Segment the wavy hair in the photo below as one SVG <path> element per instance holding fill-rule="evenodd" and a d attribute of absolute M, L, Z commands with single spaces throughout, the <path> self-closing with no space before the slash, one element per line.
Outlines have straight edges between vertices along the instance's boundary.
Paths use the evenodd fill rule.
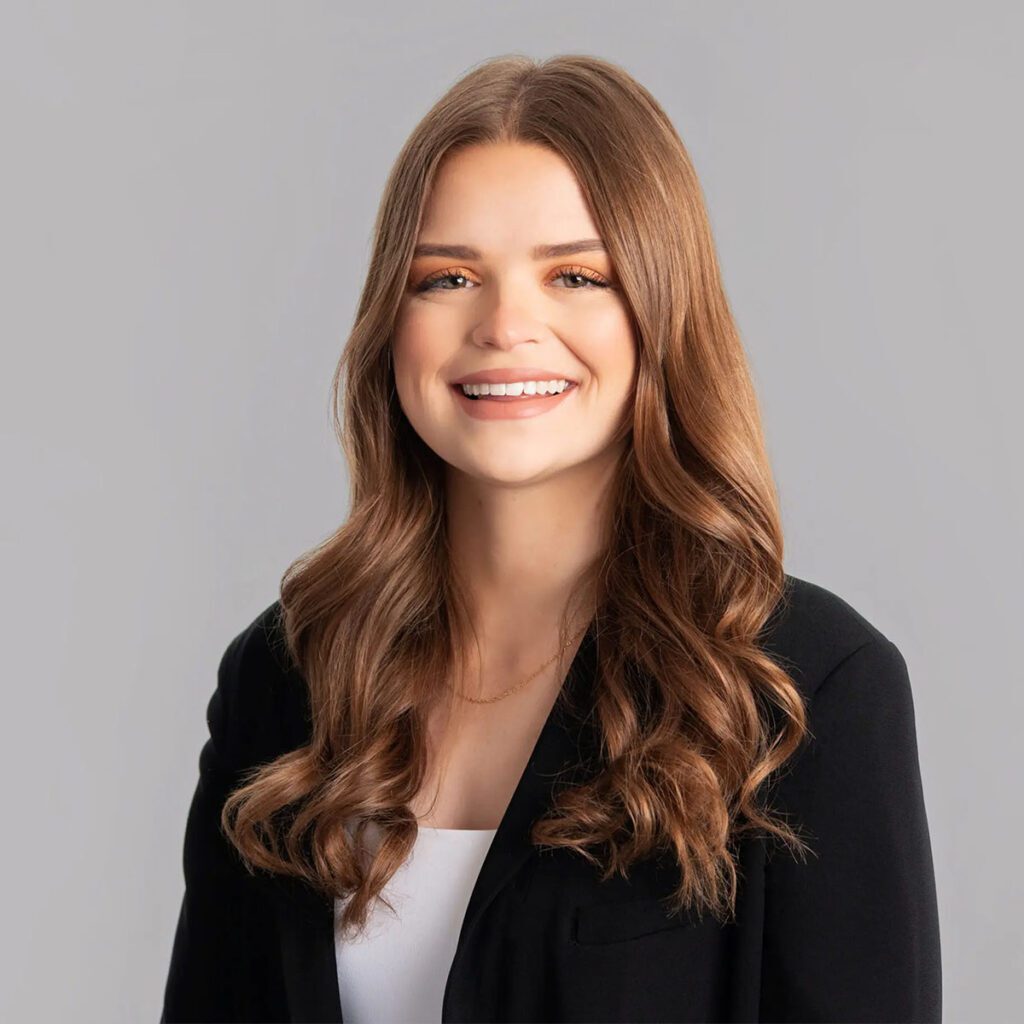
<path fill-rule="evenodd" d="M 249 868 L 302 878 L 323 894 L 348 898 L 339 930 L 361 929 L 387 881 L 411 852 L 418 824 L 409 806 L 424 781 L 427 763 L 426 712 L 473 636 L 463 585 L 452 568 L 446 530 L 443 464 L 412 429 L 397 402 L 389 347 L 427 196 L 442 159 L 461 147 L 499 142 L 539 143 L 561 156 L 576 173 L 616 270 L 638 345 L 637 373 L 623 451 L 608 499 L 602 554 L 581 578 L 558 629 L 565 640 L 574 607 L 588 601 L 598 641 L 592 715 L 601 743 L 597 771 L 556 792 L 551 809 L 531 827 L 532 844 L 575 851 L 610 876 L 646 856 L 667 851 L 681 867 L 676 904 L 723 918 L 735 914 L 737 836 L 752 829 L 803 850 L 799 836 L 761 804 L 762 784 L 792 756 L 808 731 L 806 710 L 794 681 L 761 647 L 758 636 L 786 591 L 780 514 L 745 354 L 725 295 L 703 196 L 693 165 L 671 121 L 649 92 L 618 65 L 587 55 L 560 55 L 541 61 L 508 54 L 476 64 L 430 109 L 403 146 L 388 177 L 375 223 L 370 263 L 354 323 L 332 383 L 333 425 L 350 467 L 351 509 L 343 526 L 286 568 L 280 587 L 283 630 L 291 658 L 308 685 L 312 722 L 311 742 L 247 772 L 222 809 L 221 826 Z M 370 824 L 381 830 L 376 851 L 363 841 Z"/>

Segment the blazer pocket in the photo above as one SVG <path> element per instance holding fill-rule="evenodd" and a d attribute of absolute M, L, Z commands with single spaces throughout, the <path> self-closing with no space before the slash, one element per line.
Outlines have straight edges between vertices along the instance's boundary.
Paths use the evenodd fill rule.
<path fill-rule="evenodd" d="M 603 944 L 627 940 L 662 931 L 693 924 L 690 915 L 686 912 L 669 914 L 664 897 L 652 897 L 622 902 L 580 906 L 576 907 L 573 934 L 574 941 L 583 945 Z"/>

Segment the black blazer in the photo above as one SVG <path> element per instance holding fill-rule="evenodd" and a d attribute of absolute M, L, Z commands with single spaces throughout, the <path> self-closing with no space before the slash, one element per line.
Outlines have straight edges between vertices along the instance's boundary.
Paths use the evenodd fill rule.
<path fill-rule="evenodd" d="M 810 702 L 811 737 L 773 789 L 772 806 L 799 828 L 816 855 L 801 863 L 783 846 L 750 837 L 739 845 L 740 886 L 735 920 L 722 925 L 709 916 L 667 917 L 660 901 L 675 886 L 670 865 L 653 859 L 636 864 L 629 878 L 602 882 L 581 857 L 565 851 L 536 851 L 528 841 L 528 826 L 548 806 L 555 774 L 593 749 L 594 735 L 556 701 L 492 842 L 472 891 L 444 992 L 443 1022 L 520 1021 L 940 1021 L 941 1011 L 940 943 L 933 865 L 918 759 L 913 702 L 906 664 L 898 648 L 841 598 L 814 584 L 787 575 L 787 590 L 764 632 L 764 648 L 782 661 Z M 222 801 L 245 769 L 305 744 L 309 738 L 309 706 L 304 682 L 284 653 L 277 601 L 227 645 L 207 713 L 210 735 L 199 756 L 199 780 L 187 819 L 184 843 L 184 890 L 160 1021 L 343 1021 L 335 962 L 332 902 L 292 879 L 248 873 L 218 828 Z M 584 707 L 594 668 L 594 635 L 587 631 L 564 683 Z"/>

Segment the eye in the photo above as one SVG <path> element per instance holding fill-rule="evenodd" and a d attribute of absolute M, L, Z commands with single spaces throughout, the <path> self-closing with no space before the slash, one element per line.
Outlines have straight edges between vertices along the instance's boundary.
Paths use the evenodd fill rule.
<path fill-rule="evenodd" d="M 551 280 L 563 280 L 567 282 L 565 286 L 566 290 L 587 290 L 593 288 L 610 288 L 609 283 L 599 275 L 583 267 L 568 267 L 558 271 Z M 451 269 L 436 272 L 423 280 L 414 289 L 416 293 L 440 290 L 461 290 L 460 282 L 472 282 L 467 274 L 458 269 Z"/>
<path fill-rule="evenodd" d="M 459 270 L 443 270 L 435 273 L 429 276 L 418 284 L 415 288 L 416 293 L 437 290 L 458 290 L 458 286 L 453 288 L 441 287 L 442 282 L 459 281 L 465 281 L 469 280 L 468 276 Z"/>
<path fill-rule="evenodd" d="M 591 287 L 606 288 L 610 285 L 599 275 L 582 267 L 570 267 L 561 270 L 556 274 L 554 279 L 575 280 L 584 282 L 577 287 L 576 285 L 568 286 L 570 290 L 585 290 Z"/>

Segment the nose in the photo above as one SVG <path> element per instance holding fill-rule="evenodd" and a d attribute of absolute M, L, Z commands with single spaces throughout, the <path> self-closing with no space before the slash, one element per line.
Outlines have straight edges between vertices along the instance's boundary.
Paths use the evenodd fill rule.
<path fill-rule="evenodd" d="M 471 335 L 473 342 L 479 346 L 510 350 L 521 344 L 539 343 L 544 333 L 540 323 L 520 306 L 513 306 L 510 301 L 497 302 L 487 316 L 474 326 Z"/>

